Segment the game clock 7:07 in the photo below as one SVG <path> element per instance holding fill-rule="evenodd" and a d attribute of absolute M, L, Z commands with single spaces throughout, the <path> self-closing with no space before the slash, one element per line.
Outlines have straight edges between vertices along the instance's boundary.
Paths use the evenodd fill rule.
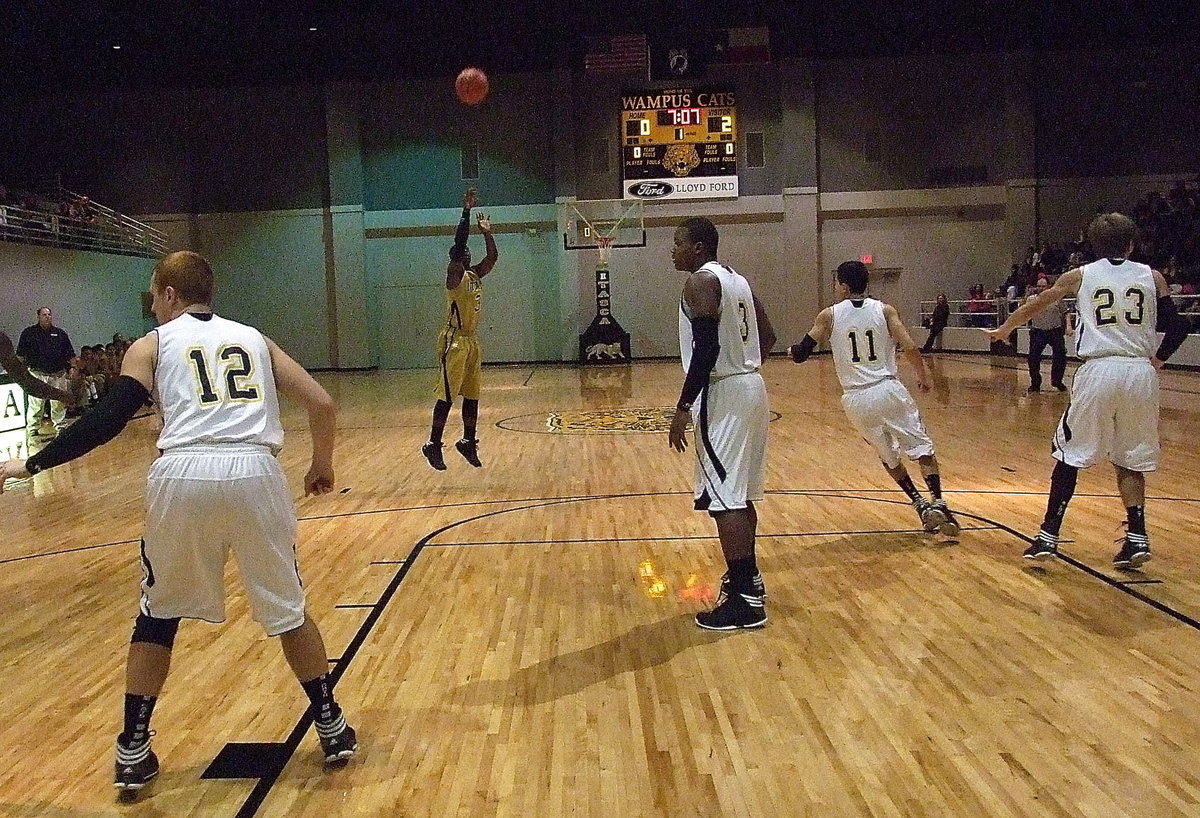
<path fill-rule="evenodd" d="M 622 94 L 621 101 L 622 186 L 624 199 L 732 198 L 738 196 L 736 94 L 730 90 L 692 89 L 669 89 Z"/>

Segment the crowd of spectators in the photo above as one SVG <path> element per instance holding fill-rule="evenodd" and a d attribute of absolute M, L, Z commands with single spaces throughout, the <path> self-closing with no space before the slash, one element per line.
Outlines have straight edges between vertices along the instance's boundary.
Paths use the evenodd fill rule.
<path fill-rule="evenodd" d="M 1189 284 L 1194 287 L 1200 283 L 1200 190 L 1195 182 L 1175 182 L 1165 194 L 1154 192 L 1145 195 L 1135 205 L 1131 215 L 1139 227 L 1139 239 L 1134 258 L 1165 272 L 1170 268 L 1180 285 Z"/>
<path fill-rule="evenodd" d="M 1165 275 L 1180 311 L 1191 317 L 1193 332 L 1200 331 L 1200 187 L 1194 182 L 1178 181 L 1166 193 L 1152 192 L 1140 197 L 1130 214 L 1138 227 L 1138 238 L 1132 259 L 1149 265 Z M 994 327 L 1027 296 L 1053 283 L 1062 272 L 1096 260 L 1082 229 L 1072 242 L 1045 243 L 1039 248 L 1029 246 L 1021 262 L 1012 265 L 1008 278 L 995 291 L 978 284 L 970 287 L 960 308 L 962 325 L 973 327 Z"/>
<path fill-rule="evenodd" d="M 90 237 L 97 235 L 101 220 L 90 197 L 62 191 L 53 196 L 12 188 L 0 183 L 0 239 L 19 238 L 37 243 L 59 244 L 66 237 L 86 244 Z"/>
<path fill-rule="evenodd" d="M 131 343 L 118 332 L 109 343 L 81 347 L 78 355 L 71 359 L 67 371 L 70 392 L 76 397 L 76 408 L 69 410 L 68 414 L 80 414 L 96 402 L 104 395 L 119 375 L 125 353 Z"/>

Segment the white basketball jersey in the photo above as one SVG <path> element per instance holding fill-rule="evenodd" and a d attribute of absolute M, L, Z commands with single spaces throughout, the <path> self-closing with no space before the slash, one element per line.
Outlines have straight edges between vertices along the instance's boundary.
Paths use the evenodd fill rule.
<path fill-rule="evenodd" d="M 761 366 L 761 355 L 755 308 L 751 289 L 746 279 L 725 265 L 713 261 L 705 264 L 700 269 L 712 272 L 718 277 L 721 287 L 721 302 L 718 324 L 719 354 L 711 374 L 714 378 L 757 371 Z M 690 367 L 693 345 L 691 318 L 685 302 L 680 299 L 679 332 L 682 364 L 686 372 Z"/>
<path fill-rule="evenodd" d="M 283 431 L 279 418 L 279 407 L 269 350 L 262 334 L 254 328 L 213 315 L 205 319 L 186 313 L 157 328 L 158 350 L 154 384 L 155 399 L 161 409 L 164 426 L 157 443 L 160 450 L 195 444 L 250 443 L 266 446 L 277 452 L 282 447 Z"/>
<path fill-rule="evenodd" d="M 1105 258 L 1084 266 L 1076 303 L 1079 319 L 1077 338 L 1077 354 L 1084 359 L 1118 356 L 1150 358 L 1157 351 L 1159 340 L 1156 330 L 1157 316 L 1157 287 L 1151 267 L 1127 260 L 1115 265 Z"/>
<path fill-rule="evenodd" d="M 896 378 L 895 343 L 890 333 L 882 301 L 865 297 L 860 301 L 844 300 L 832 306 L 833 326 L 830 341 L 837 374 L 844 389 L 855 389 L 869 386 L 889 378 Z"/>

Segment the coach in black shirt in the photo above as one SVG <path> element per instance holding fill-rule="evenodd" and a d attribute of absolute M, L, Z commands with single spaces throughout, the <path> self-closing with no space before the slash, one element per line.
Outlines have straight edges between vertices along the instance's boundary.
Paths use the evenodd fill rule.
<path fill-rule="evenodd" d="M 37 313 L 38 323 L 23 330 L 18 343 L 17 354 L 23 358 L 32 374 L 39 379 L 52 385 L 61 387 L 69 362 L 75 353 L 67 333 L 53 324 L 51 308 L 42 306 Z M 28 396 L 27 430 L 37 436 L 45 403 L 44 399 L 32 395 Z M 56 432 L 62 429 L 65 424 L 66 405 L 58 401 L 51 401 L 51 415 Z"/>

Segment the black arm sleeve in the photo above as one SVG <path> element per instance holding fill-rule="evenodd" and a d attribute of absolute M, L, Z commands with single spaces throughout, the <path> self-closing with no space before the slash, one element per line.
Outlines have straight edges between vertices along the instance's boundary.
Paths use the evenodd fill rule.
<path fill-rule="evenodd" d="M 1157 298 L 1157 319 L 1156 330 L 1164 333 L 1164 337 L 1155 356 L 1158 360 L 1165 362 L 1174 353 L 1187 337 L 1190 329 L 1189 321 L 1183 316 L 1179 315 L 1172 299 L 1168 295 Z"/>
<path fill-rule="evenodd" d="M 800 343 L 790 347 L 790 351 L 792 359 L 795 363 L 803 363 L 812 353 L 815 349 L 817 344 L 810 334 L 806 334 Z"/>
<path fill-rule="evenodd" d="M 76 423 L 62 431 L 56 439 L 26 461 L 26 470 L 33 474 L 66 463 L 83 455 L 117 436 L 150 395 L 145 387 L 134 378 L 122 374 L 97 405 L 81 417 Z"/>
<path fill-rule="evenodd" d="M 470 226 L 470 209 L 464 207 L 461 218 L 456 230 L 454 244 L 449 253 L 451 259 L 456 260 L 461 257 L 463 250 L 466 246 L 469 234 Z"/>
<path fill-rule="evenodd" d="M 714 315 L 692 319 L 693 345 L 692 356 L 678 405 L 690 406 L 708 383 L 712 370 L 716 363 L 720 349 L 718 337 L 718 319 Z"/>

